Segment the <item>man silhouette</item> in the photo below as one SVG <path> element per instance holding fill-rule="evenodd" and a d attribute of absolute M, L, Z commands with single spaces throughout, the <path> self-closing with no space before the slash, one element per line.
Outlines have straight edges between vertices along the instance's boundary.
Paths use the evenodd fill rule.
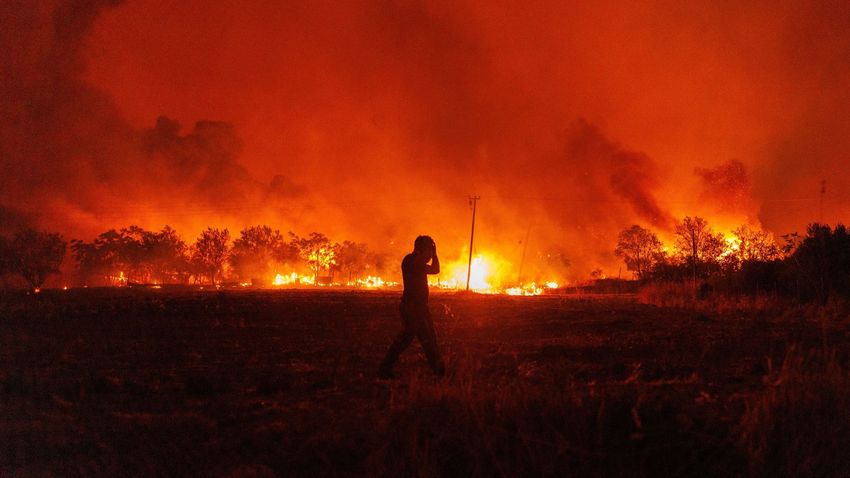
<path fill-rule="evenodd" d="M 393 367 L 399 356 L 411 343 L 414 337 L 418 338 L 430 365 L 436 374 L 442 376 L 445 371 L 444 364 L 440 358 L 433 325 L 428 306 L 428 291 L 427 274 L 438 274 L 440 270 L 439 260 L 436 253 L 436 244 L 430 236 L 418 236 L 414 242 L 414 250 L 402 260 L 402 271 L 404 290 L 400 305 L 400 311 L 403 327 L 388 350 L 378 372 L 380 378 L 388 379 L 393 377 Z"/>

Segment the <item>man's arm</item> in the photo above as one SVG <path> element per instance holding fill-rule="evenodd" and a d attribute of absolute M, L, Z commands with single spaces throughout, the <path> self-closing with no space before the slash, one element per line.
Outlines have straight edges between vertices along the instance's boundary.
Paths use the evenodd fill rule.
<path fill-rule="evenodd" d="M 427 266 L 426 270 L 427 274 L 440 274 L 440 263 L 436 251 L 436 246 L 434 246 L 432 254 L 431 265 Z"/>

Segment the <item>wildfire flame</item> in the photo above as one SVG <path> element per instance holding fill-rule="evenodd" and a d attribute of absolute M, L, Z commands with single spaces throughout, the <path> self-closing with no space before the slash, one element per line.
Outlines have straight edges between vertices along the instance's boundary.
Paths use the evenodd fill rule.
<path fill-rule="evenodd" d="M 465 289 L 467 282 L 467 274 L 469 274 L 469 289 L 477 293 L 492 294 L 502 293 L 517 296 L 543 295 L 545 289 L 557 289 L 560 285 L 555 281 L 546 281 L 542 287 L 535 282 L 517 285 L 516 281 L 511 281 L 507 275 L 516 271 L 508 261 L 493 253 L 483 252 L 473 257 L 470 270 L 468 261 L 462 258 L 448 263 L 444 268 L 448 273 L 448 279 L 441 276 L 431 281 L 429 285 L 443 289 Z"/>
<path fill-rule="evenodd" d="M 364 279 L 357 279 L 346 284 L 349 286 L 363 287 L 370 288 L 396 287 L 398 282 L 386 281 L 380 277 L 376 276 L 368 276 Z"/>
<path fill-rule="evenodd" d="M 508 295 L 517 296 L 522 296 L 541 295 L 544 290 L 533 282 L 525 286 L 512 287 L 504 290 Z"/>
<path fill-rule="evenodd" d="M 478 293 L 491 294 L 503 293 L 508 295 L 523 296 L 542 295 L 546 289 L 558 289 L 559 283 L 551 280 L 544 283 L 531 282 L 526 284 L 509 283 L 507 276 L 514 270 L 510 263 L 496 254 L 485 252 L 474 256 L 469 277 L 469 285 L 471 290 Z M 370 275 L 341 282 L 323 283 L 317 284 L 312 275 L 306 275 L 295 271 L 286 273 L 275 273 L 269 284 L 274 287 L 315 286 L 335 286 L 373 289 L 392 288 L 398 287 L 400 283 Z M 466 288 L 468 262 L 460 258 L 443 266 L 444 273 L 428 279 L 430 285 L 441 289 L 458 290 Z M 250 283 L 241 283 L 246 288 Z M 463 255 L 463 250 L 459 256 Z"/>
<path fill-rule="evenodd" d="M 325 284 L 317 284 L 324 286 L 339 286 L 373 288 L 388 288 L 398 286 L 398 282 L 388 281 L 378 276 L 373 276 L 369 275 L 364 278 L 359 278 L 349 281 L 344 284 L 336 282 Z M 298 272 L 291 272 L 287 274 L 277 273 L 271 283 L 272 286 L 280 287 L 281 286 L 313 286 L 317 285 L 312 276 L 299 274 Z"/>
<path fill-rule="evenodd" d="M 736 254 L 739 249 L 741 244 L 739 239 L 733 236 L 726 236 L 725 239 L 725 246 L 723 252 L 721 253 L 721 257 L 725 257 Z"/>
<path fill-rule="evenodd" d="M 279 273 L 276 274 L 272 282 L 272 286 L 300 285 L 314 285 L 315 283 L 314 279 L 310 276 L 300 275 L 296 272 L 292 272 L 287 275 L 283 275 Z"/>

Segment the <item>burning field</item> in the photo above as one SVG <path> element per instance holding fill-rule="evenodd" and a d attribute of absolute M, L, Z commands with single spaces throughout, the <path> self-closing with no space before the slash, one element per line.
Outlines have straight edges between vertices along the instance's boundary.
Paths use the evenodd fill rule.
<path fill-rule="evenodd" d="M 430 476 L 556 475 L 701 476 L 843 476 L 850 468 L 844 448 L 850 428 L 847 369 L 848 324 L 846 311 L 800 308 L 791 310 L 755 309 L 721 312 L 647 305 L 632 296 L 570 295 L 531 297 L 437 293 L 431 297 L 436 329 L 449 369 L 447 378 L 434 378 L 417 347 L 403 355 L 396 381 L 376 380 L 376 367 L 399 325 L 396 292 L 316 291 L 244 291 L 202 292 L 137 289 L 45 291 L 38 296 L 7 296 L 2 304 L 0 372 L 0 473 L 12 476 L 101 476 L 134 475 L 257 476 L 359 475 Z"/>

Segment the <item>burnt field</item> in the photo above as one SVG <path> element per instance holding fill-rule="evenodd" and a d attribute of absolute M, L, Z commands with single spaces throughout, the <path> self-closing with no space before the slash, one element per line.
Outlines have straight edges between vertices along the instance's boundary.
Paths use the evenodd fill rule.
<path fill-rule="evenodd" d="M 408 475 L 433 476 L 599 475 L 614 476 L 846 475 L 850 470 L 844 445 L 850 441 L 850 402 L 847 370 L 848 320 L 841 308 L 789 308 L 717 313 L 642 304 L 631 296 L 548 296 L 532 297 L 432 295 L 431 306 L 440 343 L 449 370 L 446 378 L 433 377 L 416 342 L 401 358 L 394 381 L 378 381 L 375 370 L 398 328 L 398 292 L 308 291 L 192 291 L 93 289 L 43 292 L 36 296 L 5 296 L 0 303 L 0 475 L 41 476 L 191 475 L 196 476 Z"/>

